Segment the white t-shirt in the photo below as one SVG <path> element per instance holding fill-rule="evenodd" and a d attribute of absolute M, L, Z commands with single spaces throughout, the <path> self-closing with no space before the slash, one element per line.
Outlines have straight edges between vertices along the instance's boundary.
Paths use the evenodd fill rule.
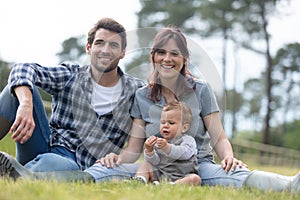
<path fill-rule="evenodd" d="M 115 86 L 111 87 L 104 87 L 98 84 L 93 80 L 92 79 L 93 86 L 92 101 L 91 103 L 94 109 L 98 114 L 98 115 L 102 115 L 110 112 L 114 109 L 121 95 L 122 89 L 122 82 L 120 78 L 118 82 Z"/>

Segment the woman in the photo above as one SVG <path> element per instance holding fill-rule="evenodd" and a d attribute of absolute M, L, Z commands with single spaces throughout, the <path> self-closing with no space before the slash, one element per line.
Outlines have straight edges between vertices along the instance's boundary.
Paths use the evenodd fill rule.
<path fill-rule="evenodd" d="M 288 177 L 266 172 L 257 171 L 251 172 L 243 162 L 234 157 L 232 147 L 225 134 L 219 115 L 219 109 L 214 95 L 206 82 L 193 79 L 188 70 L 189 53 L 186 40 L 184 36 L 178 28 L 174 27 L 168 27 L 163 29 L 156 35 L 151 53 L 151 60 L 153 67 L 153 72 L 148 85 L 136 91 L 135 99 L 131 114 L 134 119 L 134 123 L 128 145 L 119 156 L 111 153 L 104 158 L 101 158 L 98 162 L 109 167 L 113 167 L 114 163 L 118 165 L 122 163 L 133 162 L 138 158 L 144 141 L 145 133 L 147 138 L 159 132 L 159 117 L 163 106 L 169 102 L 175 100 L 179 100 L 184 102 L 191 107 L 193 118 L 192 126 L 188 134 L 194 136 L 197 143 L 198 153 L 199 172 L 203 185 L 217 185 L 241 187 L 245 185 L 249 187 L 256 187 L 262 189 L 270 189 L 280 191 L 285 190 L 300 191 L 300 173 L 294 177 Z M 221 162 L 220 166 L 214 162 L 212 151 L 212 146 Z"/>

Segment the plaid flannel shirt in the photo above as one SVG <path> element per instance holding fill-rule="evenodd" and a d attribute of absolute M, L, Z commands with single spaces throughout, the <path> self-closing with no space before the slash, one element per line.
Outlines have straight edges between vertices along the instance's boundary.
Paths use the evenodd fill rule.
<path fill-rule="evenodd" d="M 66 63 L 53 67 L 48 67 L 33 63 L 27 63 L 25 64 L 15 64 L 12 70 L 9 80 L 11 89 L 17 86 L 26 85 L 31 88 L 35 85 L 52 95 L 52 114 L 50 120 L 50 128 L 51 132 L 50 139 L 50 146 L 62 146 L 75 153 L 78 165 L 83 169 L 85 169 L 93 164 L 98 158 L 102 157 L 111 152 L 119 153 L 129 135 L 132 123 L 130 111 L 136 89 L 144 85 L 143 81 L 123 73 L 119 67 L 118 72 L 122 80 L 123 90 L 119 100 L 115 108 L 111 112 L 104 115 L 98 116 L 91 106 L 92 91 L 93 91 L 91 74 L 91 70 L 89 65 L 81 67 L 75 64 Z"/>

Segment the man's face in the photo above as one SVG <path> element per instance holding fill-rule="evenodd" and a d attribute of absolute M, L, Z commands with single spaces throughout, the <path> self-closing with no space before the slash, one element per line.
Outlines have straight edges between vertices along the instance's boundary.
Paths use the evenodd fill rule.
<path fill-rule="evenodd" d="M 121 45 L 121 37 L 116 33 L 102 28 L 98 30 L 97 31 L 92 45 L 88 44 L 86 46 L 87 53 L 90 55 L 91 59 L 91 67 L 101 73 L 106 73 L 111 71 L 117 68 L 117 67 L 119 60 L 123 58 L 125 54 L 125 50 L 122 50 Z"/>

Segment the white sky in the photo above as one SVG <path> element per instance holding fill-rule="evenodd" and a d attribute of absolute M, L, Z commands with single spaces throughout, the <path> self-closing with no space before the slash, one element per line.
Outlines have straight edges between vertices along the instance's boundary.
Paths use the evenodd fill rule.
<path fill-rule="evenodd" d="M 69 0 L 10 0 L 8 1 L 1 1 L 0 6 L 0 25 L 1 29 L 0 38 L 0 58 L 6 61 L 13 62 L 36 62 L 48 65 L 57 64 L 58 60 L 55 55 L 60 50 L 62 42 L 70 37 L 86 34 L 93 25 L 102 17 L 109 17 L 113 18 L 122 24 L 128 31 L 136 28 L 137 20 L 134 13 L 140 9 L 139 0 L 87 0 L 83 1 Z"/>
<path fill-rule="evenodd" d="M 61 50 L 61 43 L 70 37 L 86 34 L 96 21 L 103 17 L 112 17 L 121 23 L 129 31 L 137 28 L 137 21 L 135 13 L 140 9 L 139 0 L 87 0 L 83 1 L 69 0 L 9 0 L 7 1 L 1 1 L 0 6 L 1 10 L 0 15 L 0 25 L 1 29 L 0 36 L 0 58 L 9 62 L 36 62 L 46 65 L 52 65 L 57 64 L 58 60 L 55 54 Z M 278 19 L 271 20 L 270 29 L 272 35 L 271 46 L 273 55 L 279 47 L 292 42 L 300 42 L 300 30 L 298 27 L 300 23 L 300 0 L 291 0 L 290 8 L 287 14 Z M 242 79 L 247 76 L 256 76 L 264 67 L 264 59 L 259 57 L 253 53 L 245 52 L 239 52 L 237 63 L 244 67 L 240 71 Z M 205 39 L 199 42 L 212 58 L 217 65 L 217 69 L 221 69 L 221 55 L 222 43 L 211 43 L 210 40 Z M 242 73 L 246 67 L 248 69 L 246 73 Z M 227 68 L 233 67 L 231 63 Z M 229 60 L 228 62 L 234 63 Z"/>

